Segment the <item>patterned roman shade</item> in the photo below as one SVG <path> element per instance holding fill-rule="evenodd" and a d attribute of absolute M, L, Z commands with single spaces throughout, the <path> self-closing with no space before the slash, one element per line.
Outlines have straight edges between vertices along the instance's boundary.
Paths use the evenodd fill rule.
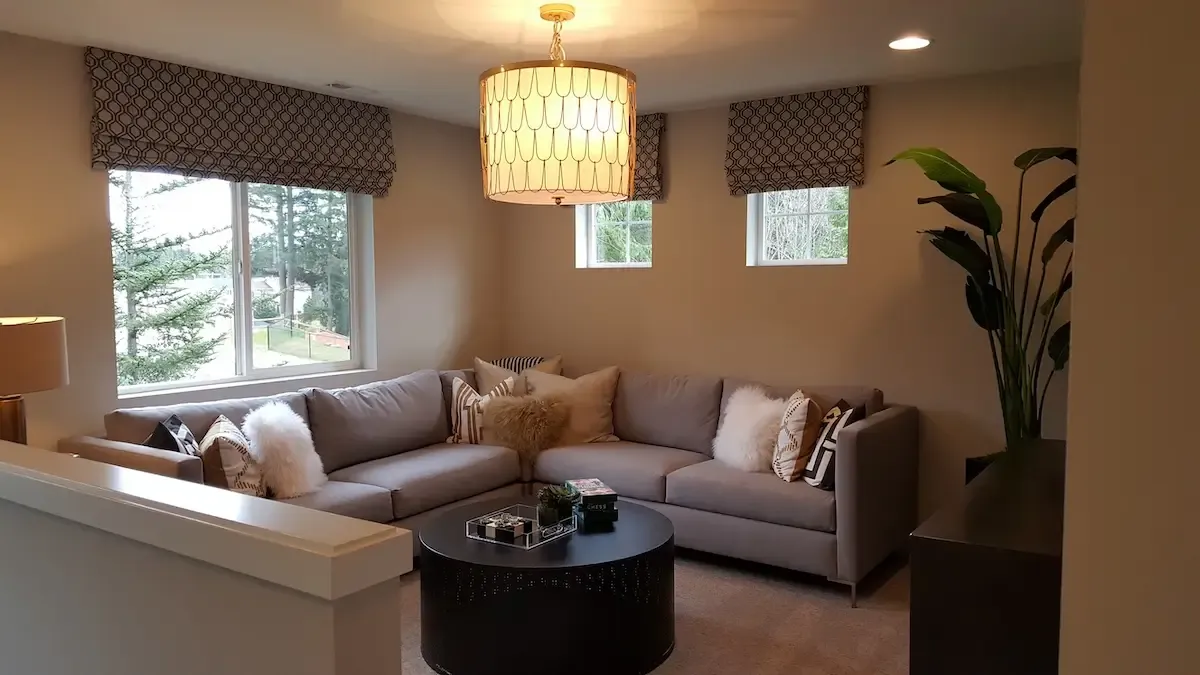
<path fill-rule="evenodd" d="M 385 196 L 392 182 L 395 169 L 389 111 L 385 108 L 301 90 L 97 48 L 88 47 L 85 58 L 91 77 L 94 105 L 92 121 L 92 164 L 95 168 L 161 171 L 191 176 L 277 184 Z"/>
<path fill-rule="evenodd" d="M 856 87 L 735 103 L 730 106 L 725 168 L 731 194 L 735 195 L 817 187 L 862 186 L 864 173 L 863 124 L 868 101 L 868 87 Z"/>
<path fill-rule="evenodd" d="M 663 184 L 663 171 L 660 159 L 661 137 L 666 125 L 666 116 L 663 112 L 653 114 L 639 115 L 636 119 L 636 149 L 633 200 L 644 200 L 661 201 L 664 195 Z"/>

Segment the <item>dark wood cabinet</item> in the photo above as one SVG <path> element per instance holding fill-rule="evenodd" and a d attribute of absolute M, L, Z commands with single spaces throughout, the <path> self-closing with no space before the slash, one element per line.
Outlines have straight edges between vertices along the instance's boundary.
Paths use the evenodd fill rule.
<path fill-rule="evenodd" d="M 1065 443 L 1061 441 L 1039 441 L 1000 458 L 966 487 L 962 501 L 937 513 L 911 534 L 911 576 L 910 671 L 911 675 L 1037 675 L 1057 673 L 1060 605 Z"/>

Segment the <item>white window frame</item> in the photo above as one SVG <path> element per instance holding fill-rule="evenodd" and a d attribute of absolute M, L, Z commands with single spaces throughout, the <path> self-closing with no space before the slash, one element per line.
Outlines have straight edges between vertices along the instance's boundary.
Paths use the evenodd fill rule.
<path fill-rule="evenodd" d="M 765 221 L 765 193 L 752 193 L 747 196 L 747 229 L 746 262 L 747 266 L 811 266 L 844 265 L 848 263 L 848 258 L 815 258 L 784 260 L 770 260 L 765 258 L 765 239 L 763 232 Z M 807 211 L 803 213 L 774 214 L 777 215 L 824 215 L 842 213 L 839 211 Z M 846 212 L 849 218 L 849 203 Z"/>
<path fill-rule="evenodd" d="M 597 205 L 589 204 L 576 206 L 576 268 L 582 269 L 587 268 L 597 269 L 612 268 L 652 268 L 653 254 L 653 204 L 651 204 L 651 219 L 647 221 L 625 221 L 627 233 L 627 259 L 632 238 L 630 227 L 635 224 L 640 224 L 644 222 L 651 227 L 651 262 L 625 262 L 621 263 L 603 262 L 596 261 L 595 214 Z"/>
<path fill-rule="evenodd" d="M 373 299 L 373 286 L 370 282 L 373 265 L 373 205 L 371 196 L 347 192 L 347 235 L 349 251 L 350 303 L 350 359 L 343 361 L 256 368 L 253 363 L 253 310 L 251 281 L 244 272 L 251 269 L 248 182 L 230 183 L 232 210 L 231 218 L 232 292 L 241 301 L 233 303 L 233 340 L 235 347 L 235 376 L 201 380 L 186 380 L 118 386 L 118 399 L 147 393 L 242 384 L 276 379 L 343 372 L 362 369 L 369 359 L 374 340 L 365 335 L 364 327 L 373 322 L 364 309 L 374 305 L 365 301 L 368 297 Z"/>

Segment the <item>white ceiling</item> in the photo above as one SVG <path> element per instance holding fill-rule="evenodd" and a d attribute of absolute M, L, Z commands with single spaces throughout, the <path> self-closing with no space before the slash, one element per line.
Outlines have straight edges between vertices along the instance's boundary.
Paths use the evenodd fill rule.
<path fill-rule="evenodd" d="M 640 112 L 666 111 L 833 86 L 893 81 L 1077 60 L 1080 48 L 1081 0 L 575 0 L 579 15 L 563 29 L 567 58 L 613 63 L 635 71 Z M 461 124 L 478 123 L 478 73 L 503 62 L 545 58 L 552 27 L 538 17 L 539 0 L 0 0 L 0 30 L 80 45 L 90 44 L 264 80 L 330 92 L 328 82 L 345 82 L 355 87 L 341 95 Z M 933 46 L 918 52 L 892 52 L 886 42 L 910 31 L 934 38 Z"/>

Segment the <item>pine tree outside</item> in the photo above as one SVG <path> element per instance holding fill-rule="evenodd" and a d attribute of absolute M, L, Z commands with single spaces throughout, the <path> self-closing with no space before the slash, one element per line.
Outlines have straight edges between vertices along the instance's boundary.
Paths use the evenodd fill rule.
<path fill-rule="evenodd" d="M 264 369 L 350 363 L 353 308 L 348 195 L 331 191 L 180 177 L 147 172 L 115 171 L 110 172 L 110 206 L 114 267 L 114 309 L 117 326 L 118 380 L 122 388 L 170 383 L 188 383 L 245 378 Z M 241 232 L 250 243 L 244 277 L 236 284 L 233 272 Z M 247 284 L 251 301 L 244 315 L 234 311 Z M 239 334 L 249 334 L 247 353 L 238 362 Z M 233 204 L 240 191 L 243 210 L 235 214 Z M 238 324 L 237 316 L 247 316 L 244 331 Z"/>

